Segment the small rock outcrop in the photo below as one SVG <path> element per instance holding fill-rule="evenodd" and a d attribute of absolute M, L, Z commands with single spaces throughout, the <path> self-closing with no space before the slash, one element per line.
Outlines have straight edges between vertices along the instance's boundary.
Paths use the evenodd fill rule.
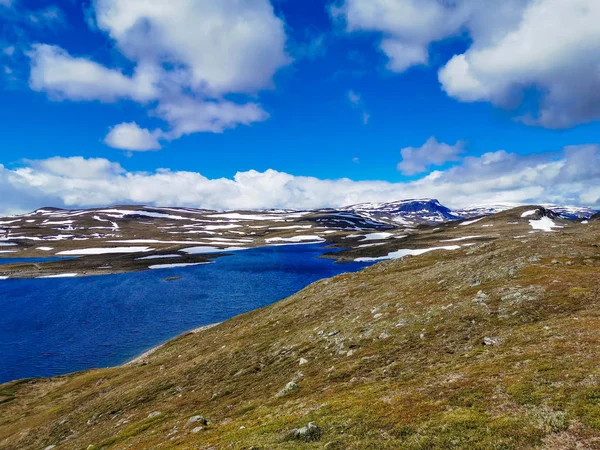
<path fill-rule="evenodd" d="M 309 422 L 306 426 L 296 429 L 292 431 L 289 437 L 292 440 L 296 440 L 306 442 L 315 442 L 320 440 L 322 433 L 320 427 L 313 422 Z"/>
<path fill-rule="evenodd" d="M 188 428 L 194 425 L 208 425 L 208 421 L 202 416 L 200 415 L 196 415 L 189 418 L 184 427 L 184 428 Z"/>
<path fill-rule="evenodd" d="M 277 397 L 282 397 L 290 393 L 299 389 L 299 385 L 294 381 L 290 381 L 292 382 L 287 383 L 284 388 L 283 388 L 274 396 Z"/>
<path fill-rule="evenodd" d="M 500 340 L 499 338 L 491 337 L 484 337 L 482 344 L 486 346 L 491 346 L 499 344 Z"/>

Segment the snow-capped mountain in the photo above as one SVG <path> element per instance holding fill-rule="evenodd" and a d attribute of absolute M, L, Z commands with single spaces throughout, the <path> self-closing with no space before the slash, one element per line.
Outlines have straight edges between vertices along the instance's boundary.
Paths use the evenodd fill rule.
<path fill-rule="evenodd" d="M 410 227 L 421 224 L 437 224 L 451 221 L 469 219 L 490 215 L 526 205 L 515 203 L 500 203 L 479 205 L 455 210 L 448 208 L 435 199 L 410 199 L 384 203 L 365 203 L 348 206 L 340 209 L 378 222 Z M 567 219 L 588 219 L 596 212 L 590 208 L 569 206 L 560 206 L 552 204 L 543 204 L 542 206 L 551 211 L 559 217 Z"/>
<path fill-rule="evenodd" d="M 561 206 L 553 204 L 542 204 L 542 206 L 552 211 L 559 216 L 563 218 L 570 219 L 587 219 L 594 215 L 597 212 L 589 208 L 582 207 L 568 206 Z"/>
<path fill-rule="evenodd" d="M 458 216 L 464 219 L 489 215 L 515 208 L 524 205 L 517 203 L 497 203 L 491 204 L 476 205 L 460 209 L 454 210 L 453 213 Z"/>
<path fill-rule="evenodd" d="M 435 199 L 409 199 L 405 200 L 383 203 L 365 203 L 353 205 L 342 208 L 343 211 L 351 212 L 375 221 L 397 225 L 412 226 L 420 224 L 433 224 L 456 220 L 460 220 L 464 217 L 458 215 Z"/>

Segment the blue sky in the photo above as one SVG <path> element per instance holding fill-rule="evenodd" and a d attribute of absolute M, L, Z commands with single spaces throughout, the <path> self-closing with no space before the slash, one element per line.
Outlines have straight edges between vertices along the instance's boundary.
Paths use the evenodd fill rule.
<path fill-rule="evenodd" d="M 267 189 L 290 189 L 302 193 L 262 202 L 254 200 L 265 194 L 255 186 L 251 200 L 238 192 L 247 188 L 237 185 L 237 201 L 219 203 L 213 185 L 189 199 L 180 191 L 166 197 L 136 196 L 131 186 L 96 198 L 95 202 L 169 203 L 220 208 L 318 206 L 335 206 L 346 201 L 389 200 L 393 197 L 435 196 L 452 205 L 486 201 L 555 202 L 599 206 L 599 174 L 588 167 L 598 164 L 599 100 L 594 88 L 600 88 L 598 77 L 584 74 L 589 60 L 600 63 L 598 37 L 587 26 L 600 12 L 595 0 L 510 0 L 501 10 L 495 4 L 460 0 L 451 8 L 437 0 L 412 1 L 355 0 L 302 2 L 289 0 L 198 1 L 178 0 L 170 3 L 181 15 L 117 0 L 78 1 L 0 0 L 0 42 L 3 71 L 0 118 L 1 161 L 7 192 L 26 191 L 4 210 L 28 209 L 46 200 L 61 206 L 90 206 L 81 190 L 92 189 L 144 172 L 150 177 L 162 168 L 215 180 L 253 171 L 263 175 L 269 169 L 290 177 L 312 177 L 316 186 L 325 180 L 348 178 L 358 183 L 351 196 L 337 195 L 316 202 L 313 188 L 274 184 Z M 550 33 L 559 43 L 547 49 L 548 31 L 536 25 L 541 20 L 571 30 L 565 35 Z M 100 161 L 111 170 L 94 172 L 97 184 L 89 188 L 89 161 Z M 154 77 L 147 87 L 135 73 L 143 66 Z M 82 166 L 68 174 L 55 167 L 68 165 L 78 160 Z M 506 176 L 528 168 L 537 175 L 523 174 L 507 183 Z M 472 187 L 459 190 L 468 168 Z M 193 28 L 212 30 L 215 42 Z M 496 154 L 492 171 L 483 156 Z M 554 178 L 542 174 L 552 163 Z M 589 9 L 581 15 L 575 10 L 579 5 Z M 489 178 L 496 179 L 496 186 L 485 185 Z M 122 123 L 129 125 L 112 136 Z M 73 61 L 86 65 L 75 70 Z M 545 13 L 535 9 L 544 2 Z M 359 182 L 375 182 L 380 188 Z M 565 147 L 584 150 L 566 152 Z M 466 60 L 469 78 L 463 72 Z M 90 67 L 101 75 L 90 75 Z"/>

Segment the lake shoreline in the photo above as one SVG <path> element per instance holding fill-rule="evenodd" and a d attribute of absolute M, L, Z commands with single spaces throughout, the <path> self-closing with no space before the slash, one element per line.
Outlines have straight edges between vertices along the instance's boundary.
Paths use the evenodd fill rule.
<path fill-rule="evenodd" d="M 174 337 L 169 339 L 162 343 L 145 351 L 139 355 L 128 361 L 118 366 L 120 367 L 125 366 L 135 365 L 133 364 L 143 363 L 145 359 L 153 354 L 174 339 L 189 334 L 196 334 L 201 332 L 212 328 L 224 322 L 221 322 L 211 324 L 198 327 L 188 331 L 182 333 Z"/>

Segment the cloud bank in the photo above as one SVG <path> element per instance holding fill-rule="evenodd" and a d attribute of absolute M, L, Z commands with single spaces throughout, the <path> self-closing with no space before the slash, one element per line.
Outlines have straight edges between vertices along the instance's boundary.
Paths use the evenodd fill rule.
<path fill-rule="evenodd" d="M 183 206 L 216 209 L 252 209 L 285 208 L 308 209 L 326 207 L 335 207 L 367 201 L 390 201 L 408 198 L 434 197 L 452 207 L 462 207 L 477 204 L 505 202 L 539 203 L 544 202 L 588 206 L 600 209 L 600 145 L 568 146 L 560 151 L 531 155 L 522 155 L 500 151 L 487 153 L 479 157 L 465 157 L 460 164 L 443 171 L 436 171 L 415 181 L 402 183 L 393 183 L 382 181 L 355 181 L 348 179 L 329 180 L 303 176 L 296 176 L 274 170 L 238 172 L 231 178 L 210 179 L 197 172 L 158 170 L 154 172 L 129 172 L 120 165 L 102 158 L 86 159 L 79 157 L 26 161 L 23 167 L 10 169 L 0 165 L 0 195 L 4 200 L 2 206 L 4 213 L 22 212 L 43 206 L 82 207 L 129 203 L 170 206 Z"/>

